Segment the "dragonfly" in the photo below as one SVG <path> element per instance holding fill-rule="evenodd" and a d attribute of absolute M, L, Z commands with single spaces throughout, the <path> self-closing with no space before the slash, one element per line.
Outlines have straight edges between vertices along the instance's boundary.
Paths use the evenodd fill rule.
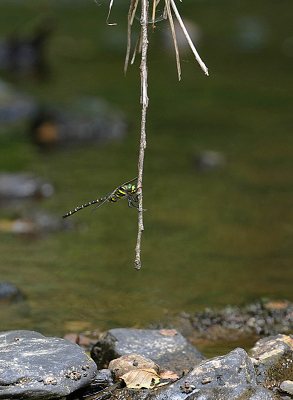
<path fill-rule="evenodd" d="M 119 186 L 114 190 L 109 193 L 105 196 L 101 198 L 94 200 L 79 206 L 63 215 L 62 218 L 64 219 L 72 215 L 80 210 L 92 205 L 97 204 L 95 208 L 92 211 L 96 210 L 100 206 L 106 202 L 114 203 L 123 198 L 127 198 L 129 208 L 134 208 L 138 209 L 138 202 L 137 187 L 134 183 L 137 179 L 137 177 Z"/>

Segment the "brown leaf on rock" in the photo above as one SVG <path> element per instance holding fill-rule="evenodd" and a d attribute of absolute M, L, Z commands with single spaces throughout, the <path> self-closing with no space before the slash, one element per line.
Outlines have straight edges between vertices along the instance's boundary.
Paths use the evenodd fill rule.
<path fill-rule="evenodd" d="M 168 379 L 174 381 L 179 379 L 179 376 L 173 371 L 163 371 L 165 372 L 161 373 L 161 378 L 164 379 Z"/>
<path fill-rule="evenodd" d="M 155 370 L 151 369 L 140 369 L 138 370 L 132 370 L 128 372 L 121 376 L 121 378 L 125 383 L 128 388 L 137 389 L 144 388 L 149 389 L 151 388 L 158 383 L 159 383 L 161 377 L 157 374 Z"/>

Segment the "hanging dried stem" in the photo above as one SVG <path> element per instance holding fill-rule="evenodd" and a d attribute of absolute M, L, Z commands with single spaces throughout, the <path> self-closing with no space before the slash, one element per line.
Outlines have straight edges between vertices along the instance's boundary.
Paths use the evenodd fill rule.
<path fill-rule="evenodd" d="M 142 188 L 144 156 L 144 152 L 146 147 L 146 117 L 148 105 L 148 92 L 147 94 L 148 82 L 147 55 L 148 45 L 148 22 L 149 0 L 141 0 L 141 16 L 140 20 L 141 28 L 140 34 L 136 44 L 131 62 L 133 64 L 137 51 L 141 52 L 140 77 L 141 75 L 141 96 L 140 101 L 142 105 L 141 126 L 140 148 L 139 150 L 137 191 L 138 199 L 138 233 L 135 251 L 136 255 L 134 263 L 137 270 L 141 269 L 141 261 L 140 257 L 141 249 L 141 239 L 144 228 L 143 221 L 143 195 Z M 174 24 L 170 4 L 178 21 L 194 54 L 196 59 L 204 72 L 208 76 L 208 70 L 199 55 L 187 31 L 178 11 L 174 0 L 165 0 L 163 18 L 166 19 L 168 17 L 172 33 L 175 50 L 178 75 L 179 81 L 181 78 L 181 72 L 179 52 Z M 124 69 L 126 74 L 129 61 L 131 45 L 131 29 L 137 8 L 139 0 L 130 0 L 128 16 L 127 43 L 127 48 Z M 161 0 L 152 0 L 152 27 L 155 28 L 155 16 L 157 6 Z M 111 10 L 114 0 L 110 0 L 109 10 L 107 20 L 107 25 L 116 25 L 116 23 L 111 24 L 108 22 Z"/>
<path fill-rule="evenodd" d="M 181 73 L 180 58 L 179 53 L 176 36 L 176 33 L 174 25 L 171 11 L 170 6 L 170 0 L 165 0 L 166 8 L 172 34 L 175 50 L 176 60 L 178 75 L 179 82 L 181 79 Z"/>
<path fill-rule="evenodd" d="M 110 2 L 108 14 L 106 21 L 107 25 L 114 26 L 118 24 L 116 23 L 109 23 L 109 19 L 111 11 L 114 1 L 115 0 L 111 0 Z"/>
<path fill-rule="evenodd" d="M 128 66 L 130 53 L 131 47 L 131 24 L 132 12 L 133 8 L 134 0 L 131 0 L 128 14 L 128 18 L 127 33 L 127 47 L 125 61 L 124 69 L 124 73 L 126 74 Z"/>
<path fill-rule="evenodd" d="M 141 82 L 141 98 L 140 100 L 142 105 L 141 128 L 141 133 L 138 166 L 138 196 L 139 200 L 138 221 L 138 232 L 136 248 L 136 255 L 134 263 L 135 265 L 135 269 L 138 270 L 141 268 L 141 261 L 140 257 L 141 247 L 141 237 L 144 229 L 143 220 L 143 200 L 142 183 L 143 175 L 144 153 L 146 146 L 146 116 L 148 104 L 148 95 L 147 91 L 148 83 L 147 57 L 148 41 L 148 34 L 147 30 L 148 24 L 148 16 L 149 0 L 141 0 L 141 33 L 142 46 L 140 70 Z"/>
<path fill-rule="evenodd" d="M 132 26 L 133 22 L 137 8 L 137 7 L 139 0 L 136 0 L 134 6 L 131 18 L 131 24 Z"/>
<path fill-rule="evenodd" d="M 197 61 L 204 72 L 207 76 L 209 75 L 208 70 L 208 69 L 204 63 L 201 59 L 192 41 L 184 24 L 177 8 L 174 0 L 170 0 L 173 9 L 177 19 L 181 27 L 186 38 L 191 49 L 194 54 Z"/>

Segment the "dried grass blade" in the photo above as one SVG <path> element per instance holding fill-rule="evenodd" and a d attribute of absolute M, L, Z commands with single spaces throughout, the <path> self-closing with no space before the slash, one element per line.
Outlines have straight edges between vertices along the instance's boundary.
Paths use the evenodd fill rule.
<path fill-rule="evenodd" d="M 163 19 L 167 19 L 168 15 L 167 14 L 167 9 L 166 4 L 165 4 L 163 12 Z"/>
<path fill-rule="evenodd" d="M 181 79 L 181 72 L 180 59 L 178 46 L 176 37 L 176 33 L 172 16 L 170 5 L 170 0 L 165 0 L 166 7 L 170 25 L 173 39 L 175 50 L 176 60 L 177 66 L 178 76 L 179 82 Z"/>
<path fill-rule="evenodd" d="M 108 15 L 106 21 L 107 25 L 114 26 L 112 25 L 117 25 L 117 23 L 109 23 L 108 20 L 109 22 L 109 17 L 111 12 L 112 6 L 114 2 L 114 0 L 111 0 L 110 2 Z"/>
<path fill-rule="evenodd" d="M 127 34 L 127 47 L 125 59 L 124 70 L 125 76 L 126 74 L 129 62 L 129 59 L 131 47 L 131 20 L 132 10 L 134 2 L 134 0 L 131 0 L 128 13 L 128 17 Z"/>
<path fill-rule="evenodd" d="M 155 19 L 156 5 L 157 5 L 156 2 L 156 0 L 153 0 L 153 4 L 152 15 L 152 24 L 154 27 Z"/>
<path fill-rule="evenodd" d="M 131 64 L 132 66 L 135 60 L 136 55 L 139 44 L 141 40 L 141 33 L 140 33 L 136 43 L 135 47 L 131 61 Z"/>
<path fill-rule="evenodd" d="M 184 24 L 179 13 L 174 0 L 170 0 L 173 9 L 177 19 L 189 44 L 191 49 L 195 56 L 195 57 L 201 68 L 208 77 L 209 74 L 208 69 L 204 63 L 201 59 L 192 41 Z"/>
<path fill-rule="evenodd" d="M 134 7 L 132 13 L 130 24 L 131 24 L 132 26 L 133 22 L 137 8 L 138 2 L 140 0 L 136 0 L 135 5 L 134 3 Z"/>

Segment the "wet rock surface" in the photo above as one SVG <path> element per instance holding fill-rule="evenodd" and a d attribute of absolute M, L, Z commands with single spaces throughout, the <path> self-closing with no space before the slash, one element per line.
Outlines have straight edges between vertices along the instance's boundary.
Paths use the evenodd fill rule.
<path fill-rule="evenodd" d="M 149 358 L 163 369 L 173 370 L 179 375 L 189 370 L 206 358 L 180 334 L 175 330 L 161 329 L 163 330 L 125 329 L 112 329 L 105 333 L 93 347 L 91 354 L 92 357 L 97 364 L 99 369 L 101 368 L 108 367 L 109 362 L 113 359 L 133 353 L 141 355 Z"/>
<path fill-rule="evenodd" d="M 88 385 L 94 380 L 97 370 L 96 366 L 92 359 L 84 353 L 78 345 L 63 339 L 51 337 L 45 337 L 41 334 L 36 332 L 19 330 L 21 331 L 9 331 L 0 333 L 0 399 L 46 399 L 65 396 L 74 391 L 84 386 Z"/>

